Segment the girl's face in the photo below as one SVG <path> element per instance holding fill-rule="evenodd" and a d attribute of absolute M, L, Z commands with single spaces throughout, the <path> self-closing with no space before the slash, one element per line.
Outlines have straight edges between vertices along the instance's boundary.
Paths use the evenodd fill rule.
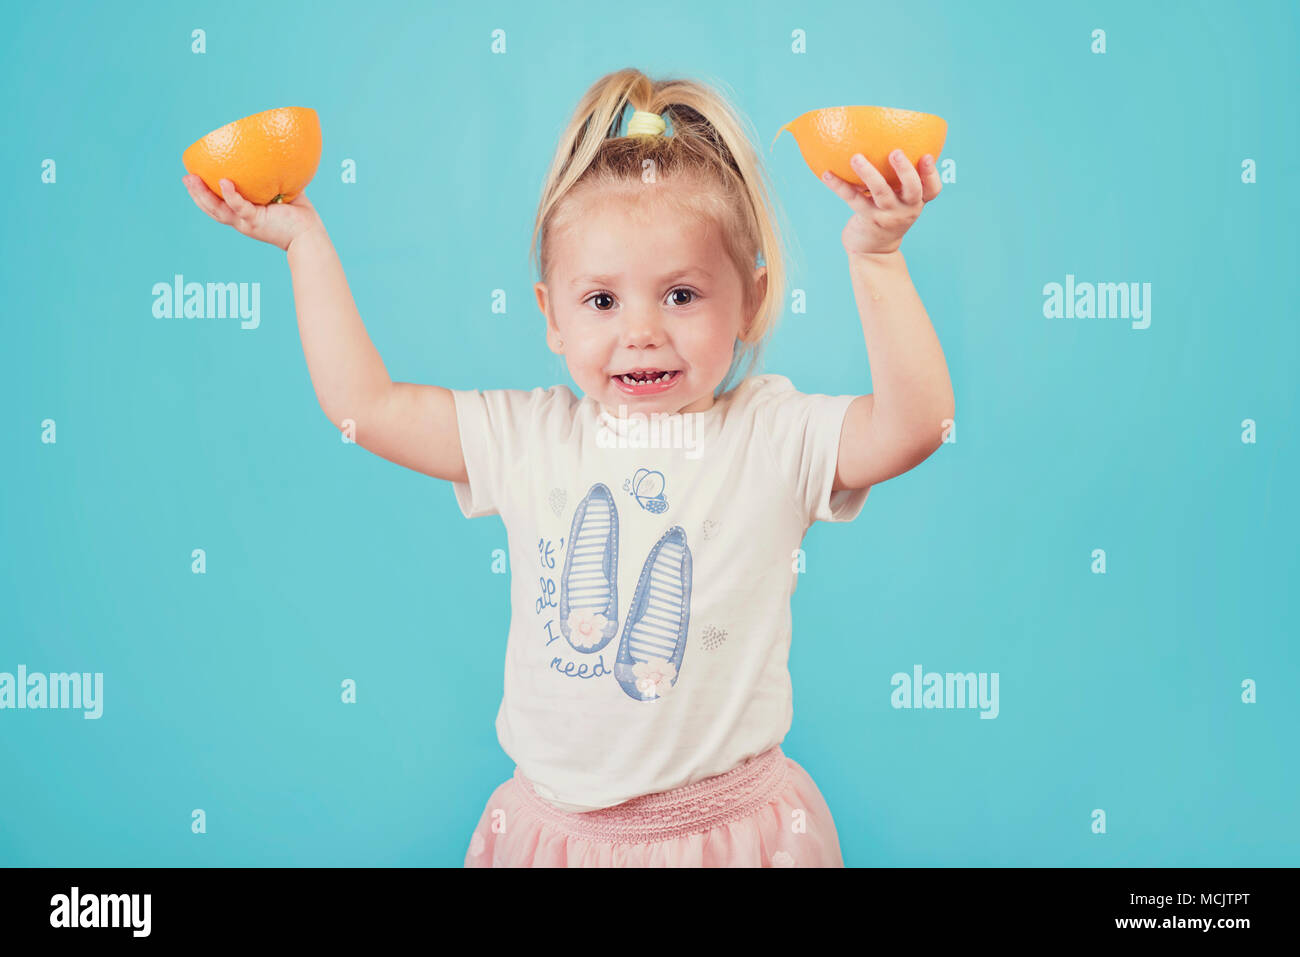
<path fill-rule="evenodd" d="M 670 203 L 636 209 L 632 200 L 616 200 L 583 215 L 553 239 L 552 282 L 535 284 L 540 309 L 546 314 L 550 349 L 565 356 L 574 383 L 612 415 L 695 412 L 712 407 L 714 391 L 729 369 L 736 340 L 753 317 L 743 314 L 742 280 L 724 250 L 716 225 L 697 222 Z M 759 302 L 766 283 L 765 268 L 755 269 Z M 634 385 L 623 377 L 647 380 Z"/>

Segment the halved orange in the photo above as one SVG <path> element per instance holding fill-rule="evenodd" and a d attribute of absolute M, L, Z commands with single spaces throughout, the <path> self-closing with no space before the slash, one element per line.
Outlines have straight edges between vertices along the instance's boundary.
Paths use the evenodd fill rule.
<path fill-rule="evenodd" d="M 874 106 L 847 106 L 812 110 L 782 126 L 774 137 L 773 146 L 783 130 L 790 129 L 808 166 L 819 178 L 828 170 L 850 183 L 859 184 L 865 193 L 870 193 L 848 161 L 856 153 L 862 153 L 896 191 L 901 188 L 901 181 L 888 158 L 893 149 L 901 149 L 914 166 L 927 153 L 937 161 L 946 137 L 947 122 L 939 116 L 919 112 Z"/>
<path fill-rule="evenodd" d="M 312 108 L 288 107 L 264 111 L 224 125 L 198 140 L 184 151 L 182 161 L 188 172 L 197 174 L 216 195 L 220 196 L 219 179 L 230 179 L 240 194 L 251 202 L 261 205 L 292 201 L 314 177 L 321 156 L 322 138 L 318 115 Z"/>

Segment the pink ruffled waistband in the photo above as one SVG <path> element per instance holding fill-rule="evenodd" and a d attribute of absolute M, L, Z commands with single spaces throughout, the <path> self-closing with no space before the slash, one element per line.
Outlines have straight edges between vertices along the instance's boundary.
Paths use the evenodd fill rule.
<path fill-rule="evenodd" d="M 786 785 L 788 766 L 781 747 L 777 745 L 726 772 L 676 789 L 637 797 L 616 806 L 583 813 L 565 812 L 540 797 L 517 766 L 514 773 L 525 801 L 534 812 L 551 826 L 570 835 L 607 843 L 650 843 L 672 839 L 743 819 L 766 805 Z"/>

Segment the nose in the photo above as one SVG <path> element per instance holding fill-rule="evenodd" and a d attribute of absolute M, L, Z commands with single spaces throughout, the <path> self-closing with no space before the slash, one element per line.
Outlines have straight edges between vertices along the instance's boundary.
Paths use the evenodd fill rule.
<path fill-rule="evenodd" d="M 623 339 L 625 345 L 638 348 L 653 348 L 663 343 L 665 339 L 665 329 L 663 319 L 658 309 L 653 307 L 625 310 L 623 320 Z"/>

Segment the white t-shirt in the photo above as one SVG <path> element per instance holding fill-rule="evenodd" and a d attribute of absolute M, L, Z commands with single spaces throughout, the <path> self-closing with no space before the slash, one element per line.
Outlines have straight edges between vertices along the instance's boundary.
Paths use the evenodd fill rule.
<path fill-rule="evenodd" d="M 791 636 L 790 599 L 797 583 L 797 551 L 812 521 L 851 521 L 866 502 L 867 489 L 832 492 L 843 416 L 855 395 L 800 394 L 786 376 L 750 375 L 704 412 L 619 418 L 561 385 L 530 390 L 453 390 L 468 482 L 452 484 L 457 502 L 467 518 L 500 514 L 508 533 L 512 612 L 506 652 L 504 694 L 495 724 L 501 745 L 542 797 L 566 811 L 590 811 L 722 773 L 783 741 L 794 712 L 788 658 Z"/>

